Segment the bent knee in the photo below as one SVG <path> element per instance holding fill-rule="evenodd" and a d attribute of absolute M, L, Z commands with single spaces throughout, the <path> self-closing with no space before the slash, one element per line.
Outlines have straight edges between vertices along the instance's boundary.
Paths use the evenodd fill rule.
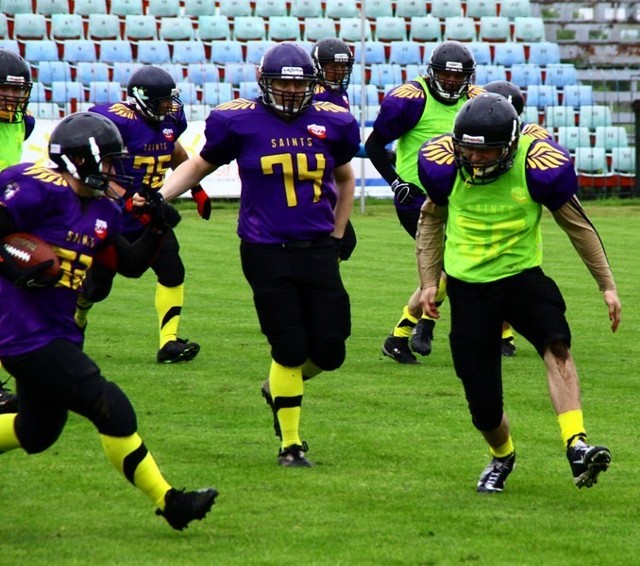
<path fill-rule="evenodd" d="M 346 355 L 346 348 L 345 343 L 343 340 L 336 338 L 337 339 L 326 340 L 317 350 L 312 352 L 310 358 L 317 367 L 325 371 L 331 371 L 339 368 L 344 363 Z"/>
<path fill-rule="evenodd" d="M 569 347 L 564 341 L 557 340 L 548 344 L 546 348 L 549 353 L 556 358 L 564 362 L 569 358 Z"/>

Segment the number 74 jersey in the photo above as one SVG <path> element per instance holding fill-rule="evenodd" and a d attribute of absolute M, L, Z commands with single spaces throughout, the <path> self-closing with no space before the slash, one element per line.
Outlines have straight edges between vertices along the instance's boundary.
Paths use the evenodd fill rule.
<path fill-rule="evenodd" d="M 222 165 L 236 160 L 241 181 L 241 205 L 238 229 L 238 234 L 243 240 L 254 243 L 279 243 L 289 241 L 313 239 L 330 233 L 334 226 L 334 211 L 337 196 L 333 173 L 334 169 L 349 162 L 359 149 L 360 139 L 359 128 L 354 116 L 345 109 L 328 102 L 314 102 L 306 112 L 291 120 L 282 119 L 257 99 L 250 100 L 241 98 L 221 105 L 213 109 L 206 121 L 205 135 L 206 140 L 200 156 L 211 164 Z"/>

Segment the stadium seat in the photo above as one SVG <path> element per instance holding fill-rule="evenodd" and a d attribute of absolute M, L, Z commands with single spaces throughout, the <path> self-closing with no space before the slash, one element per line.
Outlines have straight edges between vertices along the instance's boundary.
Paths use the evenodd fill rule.
<path fill-rule="evenodd" d="M 20 48 L 17 40 L 13 39 L 0 39 L 0 49 L 5 49 L 13 52 L 20 55 Z"/>
<path fill-rule="evenodd" d="M 37 81 L 45 85 L 50 86 L 53 81 L 72 81 L 72 70 L 69 62 L 65 61 L 39 61 L 37 67 Z"/>
<path fill-rule="evenodd" d="M 56 61 L 60 59 L 57 45 L 55 41 L 51 40 L 26 40 L 24 50 L 24 59 L 29 62 L 34 63 L 42 61 Z M 64 59 L 72 63 L 75 61 L 65 56 Z M 81 40 L 69 40 L 69 42 L 76 41 L 83 41 Z M 91 49 L 93 49 L 93 43 L 91 43 Z M 66 43 L 65 45 L 65 54 L 66 52 Z M 95 49 L 94 51 L 94 60 L 95 58 Z"/>
<path fill-rule="evenodd" d="M 112 64 L 113 71 L 112 80 L 120 83 L 120 85 L 124 88 L 127 84 L 132 73 L 143 66 L 141 63 L 134 62 L 128 61 L 117 61 Z"/>
<path fill-rule="evenodd" d="M 256 81 L 257 65 L 253 63 L 237 62 L 229 62 L 224 65 L 223 69 L 224 81 L 238 86 L 241 82 Z"/>
<path fill-rule="evenodd" d="M 369 106 L 379 105 L 379 99 L 378 90 L 376 86 L 372 84 L 366 85 L 350 85 L 348 88 L 348 95 L 351 105 L 360 106 L 362 102 L 362 86 L 364 86 L 365 92 L 365 104 Z"/>
<path fill-rule="evenodd" d="M 208 42 L 220 40 L 230 40 L 231 36 L 229 19 L 225 16 L 215 15 L 203 15 L 198 17 L 197 31 L 198 38 L 203 41 Z"/>
<path fill-rule="evenodd" d="M 86 19 L 90 18 L 91 15 L 104 15 L 108 13 L 106 0 L 75 0 L 73 13 L 81 16 Z"/>
<path fill-rule="evenodd" d="M 80 102 L 85 101 L 85 95 L 82 83 L 74 81 L 69 82 L 67 81 L 53 81 L 51 85 L 51 101 L 60 104 L 65 104 L 73 102 L 71 101 Z"/>
<path fill-rule="evenodd" d="M 157 64 L 170 63 L 171 61 L 169 47 L 168 43 L 162 40 L 141 40 L 138 42 L 137 61 L 141 63 L 152 64 Z"/>
<path fill-rule="evenodd" d="M 541 109 L 551 105 L 558 105 L 559 101 L 557 89 L 554 85 L 530 85 L 527 89 L 525 99 L 528 106 L 535 106 Z"/>
<path fill-rule="evenodd" d="M 575 150 L 575 159 L 574 163 L 577 174 L 600 175 L 609 175 L 605 149 L 601 147 L 577 147 Z"/>
<path fill-rule="evenodd" d="M 545 71 L 545 84 L 549 84 L 557 86 L 559 88 L 563 88 L 567 85 L 574 85 L 579 83 L 576 67 L 572 64 L 564 64 L 547 64 Z"/>
<path fill-rule="evenodd" d="M 362 26 L 362 22 L 360 18 L 340 18 L 338 26 L 338 37 L 344 41 L 350 43 L 361 41 Z M 370 21 L 365 19 L 364 22 L 365 42 L 372 39 L 372 27 Z"/>
<path fill-rule="evenodd" d="M 259 96 L 261 92 L 258 83 L 254 80 L 252 81 L 243 81 L 239 83 L 238 87 L 238 91 L 239 97 L 244 98 L 251 99 L 255 98 Z"/>
<path fill-rule="evenodd" d="M 387 0 L 367 0 L 363 5 L 364 14 L 365 18 L 374 20 L 381 17 L 390 17 L 394 15 L 392 3 Z"/>
<path fill-rule="evenodd" d="M 315 0 L 293 0 L 291 4 L 290 15 L 299 18 L 317 18 L 323 16 L 322 7 L 322 3 Z"/>
<path fill-rule="evenodd" d="M 618 174 L 635 176 L 636 172 L 636 147 L 615 147 L 611 149 L 611 172 Z"/>
<path fill-rule="evenodd" d="M 385 49 L 385 45 L 383 42 L 375 41 L 370 41 L 365 43 L 364 48 L 364 59 L 365 65 L 370 65 L 376 63 L 386 63 Z M 355 61 L 362 62 L 361 47 L 361 42 L 359 42 L 354 45 L 354 55 Z"/>
<path fill-rule="evenodd" d="M 595 140 L 594 147 L 602 147 L 609 151 L 616 147 L 629 147 L 627 129 L 623 126 L 597 126 L 595 129 Z"/>
<path fill-rule="evenodd" d="M 143 4 L 142 0 L 111 0 L 110 13 L 118 16 L 124 19 L 128 15 L 135 15 L 144 14 Z"/>
<path fill-rule="evenodd" d="M 7 15 L 4 13 L 0 13 L 0 39 L 8 39 L 9 37 L 9 29 Z"/>
<path fill-rule="evenodd" d="M 187 66 L 187 79 L 194 84 L 201 86 L 206 82 L 220 82 L 220 75 L 218 66 L 212 63 L 189 63 Z"/>
<path fill-rule="evenodd" d="M 497 0 L 466 0 L 466 9 L 465 16 L 477 19 L 484 17 L 492 17 L 497 16 L 498 7 Z"/>
<path fill-rule="evenodd" d="M 570 126 L 575 126 L 576 119 L 575 115 L 575 111 L 572 106 L 554 105 L 552 106 L 547 106 L 545 109 L 544 126 L 548 129 Z"/>
<path fill-rule="evenodd" d="M 395 14 L 398 17 L 403 17 L 407 19 L 415 17 L 423 17 L 427 15 L 427 8 L 425 0 L 397 0 Z"/>
<path fill-rule="evenodd" d="M 199 102 L 198 97 L 198 89 L 194 83 L 185 81 L 175 83 L 179 90 L 179 94 L 180 98 L 183 104 L 196 104 Z"/>
<path fill-rule="evenodd" d="M 431 55 L 434 50 L 438 45 L 438 42 L 426 42 L 422 44 L 423 50 L 423 57 L 422 62 L 424 65 L 428 65 L 430 61 Z"/>
<path fill-rule="evenodd" d="M 246 16 L 237 16 L 234 20 L 233 36 L 235 40 L 241 41 L 256 40 L 262 40 L 266 39 L 266 33 L 265 22 L 262 17 Z"/>
<path fill-rule="evenodd" d="M 164 41 L 175 42 L 192 41 L 195 37 L 195 33 L 190 17 L 177 16 L 179 17 L 162 17 L 160 20 L 159 38 Z"/>
<path fill-rule="evenodd" d="M 85 39 L 85 35 L 84 24 L 81 16 L 76 14 L 54 14 L 51 18 L 50 38 L 54 40 L 61 41 L 69 39 Z"/>
<path fill-rule="evenodd" d="M 531 15 L 531 11 L 530 0 L 509 0 L 501 3 L 501 7 L 500 14 L 513 20 L 517 17 L 527 17 Z"/>
<path fill-rule="evenodd" d="M 579 147 L 591 147 L 590 133 L 588 128 L 572 125 L 570 126 L 558 126 L 556 137 L 558 143 L 571 152 L 575 152 L 575 149 Z"/>
<path fill-rule="evenodd" d="M 253 40 L 247 42 L 246 46 L 245 61 L 249 63 L 259 64 L 266 50 L 275 44 L 275 42 L 267 40 Z"/>
<path fill-rule="evenodd" d="M 419 76 L 424 76 L 426 73 L 426 67 L 423 65 L 417 65 L 406 65 L 404 68 L 404 75 L 405 81 L 413 80 L 415 78 Z"/>
<path fill-rule="evenodd" d="M 526 89 L 530 85 L 538 85 L 542 84 L 542 78 L 541 69 L 539 65 L 532 63 L 514 63 L 510 69 L 511 74 L 510 77 L 510 81 L 522 89 Z"/>
<path fill-rule="evenodd" d="M 223 64 L 227 62 L 240 62 L 244 60 L 242 49 L 242 45 L 239 41 L 231 40 L 216 40 L 210 42 L 211 50 L 211 62 L 214 63 Z"/>
<path fill-rule="evenodd" d="M 33 81 L 32 86 L 30 97 L 30 104 L 32 103 L 47 102 L 47 90 L 44 84 L 38 81 Z M 59 81 L 60 84 L 63 84 L 68 81 Z"/>
<path fill-rule="evenodd" d="M 218 4 L 219 6 L 219 14 L 232 18 L 243 16 L 252 16 L 252 10 L 250 0 L 219 0 Z"/>
<path fill-rule="evenodd" d="M 88 102 L 92 102 L 95 104 L 109 104 L 122 101 L 122 90 L 119 82 L 111 81 L 94 81 L 89 84 Z"/>
<path fill-rule="evenodd" d="M 381 64 L 377 64 L 371 65 L 370 72 L 370 84 L 372 84 L 381 89 L 384 85 L 391 84 L 397 86 L 403 83 L 402 67 L 398 64 L 385 63 Z"/>
<path fill-rule="evenodd" d="M 300 28 L 300 24 L 298 18 L 291 16 L 270 16 L 268 22 L 268 39 L 275 41 L 299 41 L 301 37 Z"/>
<path fill-rule="evenodd" d="M 492 63 L 492 59 L 490 45 L 484 42 L 470 42 L 467 46 L 472 53 L 474 57 L 475 61 L 477 65 L 488 65 Z"/>
<path fill-rule="evenodd" d="M 523 111 L 521 115 L 521 121 L 524 123 L 540 124 L 540 118 L 538 108 L 534 106 L 525 106 Z"/>
<path fill-rule="evenodd" d="M 202 96 L 203 96 L 202 102 L 212 107 L 231 100 L 234 98 L 231 84 L 226 82 L 205 82 L 203 86 Z"/>
<path fill-rule="evenodd" d="M 410 22 L 409 40 L 423 42 L 440 42 L 442 38 L 440 20 L 430 15 L 426 16 L 417 16 L 411 17 Z"/>
<path fill-rule="evenodd" d="M 542 41 L 538 43 L 532 43 L 529 47 L 528 63 L 529 62 L 537 64 L 543 67 L 549 64 L 561 62 L 559 44 L 553 42 Z"/>
<path fill-rule="evenodd" d="M 462 16 L 462 5 L 461 0 L 440 0 L 431 3 L 431 15 L 436 18 L 443 19 L 450 17 L 457 17 Z"/>
<path fill-rule="evenodd" d="M 390 51 L 388 61 L 389 63 L 402 65 L 413 64 L 420 64 L 422 61 L 422 56 L 420 50 L 420 46 L 418 43 L 410 41 L 396 41 L 391 43 Z"/>
<path fill-rule="evenodd" d="M 32 0 L 2 0 L 0 3 L 0 11 L 6 15 L 11 19 L 17 14 L 22 13 L 33 13 L 33 9 Z"/>
<path fill-rule="evenodd" d="M 13 35 L 14 39 L 21 40 L 41 40 L 48 39 L 47 27 L 47 23 L 44 15 L 38 14 L 32 14 L 20 13 L 15 15 L 14 20 Z"/>
<path fill-rule="evenodd" d="M 178 17 L 180 14 L 180 0 L 147 0 L 148 5 L 148 9 L 147 13 L 157 18 L 174 17 Z"/>
<path fill-rule="evenodd" d="M 160 68 L 164 70 L 169 73 L 176 83 L 185 81 L 184 74 L 183 65 L 176 63 L 166 62 L 156 65 Z"/>
<path fill-rule="evenodd" d="M 491 65 L 477 65 L 475 71 L 473 79 L 473 83 L 477 85 L 483 86 L 489 82 L 487 78 L 487 70 Z"/>
<path fill-rule="evenodd" d="M 511 42 L 511 29 L 509 20 L 504 16 L 493 16 L 483 16 L 480 20 L 478 37 L 479 41 L 490 42 Z"/>
<path fill-rule="evenodd" d="M 210 112 L 210 107 L 207 105 L 199 103 L 192 104 L 183 104 L 183 111 L 187 121 L 204 121 L 207 117 Z"/>
<path fill-rule="evenodd" d="M 255 16 L 266 18 L 287 16 L 287 4 L 286 0 L 261 0 L 255 3 Z"/>
<path fill-rule="evenodd" d="M 121 39 L 120 22 L 118 16 L 111 14 L 89 14 L 88 21 L 87 38 L 96 41 L 115 39 Z"/>
<path fill-rule="evenodd" d="M 563 91 L 562 104 L 573 106 L 578 108 L 584 105 L 594 105 L 593 90 L 593 85 L 572 84 L 570 85 L 565 85 Z"/>
<path fill-rule="evenodd" d="M 36 0 L 36 6 L 35 13 L 40 15 L 51 16 L 54 14 L 71 14 L 69 0 Z"/>
<path fill-rule="evenodd" d="M 114 64 L 118 62 L 130 63 L 133 59 L 131 43 L 129 41 L 120 39 L 114 40 L 103 40 L 100 44 L 100 50 L 99 61 Z"/>
<path fill-rule="evenodd" d="M 528 43 L 540 42 L 545 40 L 545 30 L 543 18 L 531 16 L 528 17 L 519 16 L 514 18 L 513 40 Z"/>
<path fill-rule="evenodd" d="M 493 61 L 495 64 L 499 64 L 511 67 L 516 64 L 524 64 L 526 60 L 524 46 L 522 43 L 508 41 L 503 43 L 496 43 L 494 46 L 494 52 Z"/>
<path fill-rule="evenodd" d="M 370 81 L 367 80 L 367 70 L 366 72 L 367 67 L 362 65 L 359 63 L 354 63 L 352 67 L 351 77 L 350 80 L 350 84 L 354 84 L 356 85 L 361 84 L 365 84 Z"/>
<path fill-rule="evenodd" d="M 30 99 L 29 110 L 36 120 L 44 119 L 51 120 L 58 120 L 61 116 L 61 106 L 53 102 L 34 102 Z"/>
<path fill-rule="evenodd" d="M 404 18 L 394 17 L 388 17 L 379 17 L 376 21 L 376 39 L 379 41 L 403 41 L 407 40 L 406 25 Z"/>
<path fill-rule="evenodd" d="M 108 64 L 103 62 L 88 62 L 84 61 L 78 63 L 76 67 L 76 80 L 82 83 L 86 87 L 93 81 L 109 81 L 110 77 L 110 70 Z"/>
<path fill-rule="evenodd" d="M 308 41 L 314 42 L 327 37 L 337 37 L 337 33 L 336 24 L 334 20 L 330 18 L 318 17 L 309 17 L 304 20 L 304 39 Z"/>
<path fill-rule="evenodd" d="M 204 43 L 199 40 L 194 40 L 190 41 L 180 41 L 173 44 L 172 62 L 186 65 L 193 63 L 199 63 L 205 61 L 206 59 Z"/>
<path fill-rule="evenodd" d="M 461 16 L 452 16 L 445 18 L 445 25 L 443 37 L 444 40 L 455 40 L 463 42 L 472 41 L 477 41 L 477 35 L 474 19 Z"/>
<path fill-rule="evenodd" d="M 608 106 L 600 105 L 584 105 L 579 108 L 578 115 L 578 125 L 594 130 L 599 126 L 612 126 L 612 119 L 611 110 Z"/>
<path fill-rule="evenodd" d="M 325 5 L 325 17 L 329 18 L 338 19 L 348 17 L 359 17 L 358 8 L 353 0 L 326 0 Z"/>
<path fill-rule="evenodd" d="M 153 40 L 158 40 L 157 26 L 155 17 L 150 15 L 134 15 L 130 14 L 125 16 L 124 33 L 124 38 L 130 41 Z"/>
<path fill-rule="evenodd" d="M 212 16 L 216 14 L 216 4 L 210 0 L 185 0 L 184 5 L 184 15 L 189 17 L 196 18 L 203 16 Z"/>

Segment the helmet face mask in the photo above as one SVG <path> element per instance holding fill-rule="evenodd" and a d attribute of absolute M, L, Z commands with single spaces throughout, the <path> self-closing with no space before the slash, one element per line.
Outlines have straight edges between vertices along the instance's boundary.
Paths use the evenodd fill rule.
<path fill-rule="evenodd" d="M 354 61 L 354 57 L 348 45 L 343 41 L 337 38 L 326 38 L 318 41 L 314 46 L 312 52 L 312 56 L 320 84 L 329 90 L 343 92 L 347 90 L 350 80 Z"/>
<path fill-rule="evenodd" d="M 475 70 L 475 59 L 467 47 L 457 41 L 446 41 L 435 48 L 431 55 L 427 69 L 427 74 L 430 86 L 435 96 L 442 102 L 455 102 L 465 95 Z"/>
<path fill-rule="evenodd" d="M 262 100 L 264 104 L 276 112 L 281 118 L 292 119 L 304 112 L 311 106 L 317 81 L 315 68 L 310 55 L 296 44 L 285 42 L 276 45 L 268 49 L 263 56 L 259 69 L 259 78 L 258 83 L 262 93 Z"/>
<path fill-rule="evenodd" d="M 467 183 L 476 185 L 490 183 L 511 168 L 519 140 L 519 120 L 513 105 L 503 96 L 491 92 L 477 96 L 465 103 L 456 116 L 453 141 L 455 161 L 461 174 Z"/>
<path fill-rule="evenodd" d="M 31 76 L 29 67 L 22 57 L 8 50 L 0 49 L 0 122 L 11 123 L 22 122 L 26 113 L 32 86 Z"/>
<path fill-rule="evenodd" d="M 160 122 L 167 117 L 178 119 L 182 111 L 183 105 L 179 97 L 179 91 L 174 80 L 168 72 L 163 69 L 152 66 L 144 66 L 137 70 L 131 75 L 127 87 L 128 102 L 133 105 L 144 118 L 151 121 Z"/>

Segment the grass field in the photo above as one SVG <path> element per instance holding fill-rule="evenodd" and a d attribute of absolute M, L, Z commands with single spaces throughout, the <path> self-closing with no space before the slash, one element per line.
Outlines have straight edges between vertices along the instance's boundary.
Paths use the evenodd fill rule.
<path fill-rule="evenodd" d="M 390 204 L 374 204 L 352 218 L 359 237 L 358 249 L 342 269 L 352 302 L 353 330 L 344 367 L 306 383 L 302 430 L 314 469 L 280 469 L 275 461 L 278 445 L 271 428 L 271 414 L 258 392 L 269 366 L 269 349 L 259 331 L 249 289 L 240 270 L 234 206 L 217 206 L 209 223 L 199 219 L 192 208 L 182 207 L 183 219 L 178 231 L 188 272 L 181 335 L 201 343 L 203 349 L 195 361 L 174 367 L 155 364 L 157 341 L 152 274 L 136 281 L 118 278 L 112 295 L 91 312 L 86 348 L 108 377 L 121 385 L 137 407 L 140 433 L 170 482 L 189 489 L 214 485 L 221 493 L 209 518 L 179 534 L 153 514 L 153 505 L 109 467 L 92 426 L 73 414 L 58 444 L 43 454 L 28 456 L 18 450 L 1 456 L 0 565 L 136 565 L 283 564 L 540 565 L 631 564 L 640 562 L 639 492 L 635 478 L 640 468 L 638 383 L 640 364 L 640 260 L 640 207 L 603 204 L 586 206 L 606 245 L 623 305 L 623 322 L 617 334 L 611 334 L 606 309 L 595 284 L 562 231 L 544 215 L 545 271 L 557 280 L 566 298 L 574 339 L 573 351 L 581 377 L 586 424 L 592 441 L 609 445 L 613 455 L 612 467 L 592 490 L 575 489 L 547 392 L 543 365 L 529 345 L 519 338 L 517 357 L 503 360 L 505 395 L 519 462 L 503 495 L 483 496 L 475 493 L 476 478 L 488 460 L 488 450 L 470 422 L 461 387 L 453 372 L 448 345 L 448 307 L 444 304 L 432 355 L 419 366 L 402 366 L 381 356 L 380 347 L 417 280 L 412 242 L 400 227 Z"/>

